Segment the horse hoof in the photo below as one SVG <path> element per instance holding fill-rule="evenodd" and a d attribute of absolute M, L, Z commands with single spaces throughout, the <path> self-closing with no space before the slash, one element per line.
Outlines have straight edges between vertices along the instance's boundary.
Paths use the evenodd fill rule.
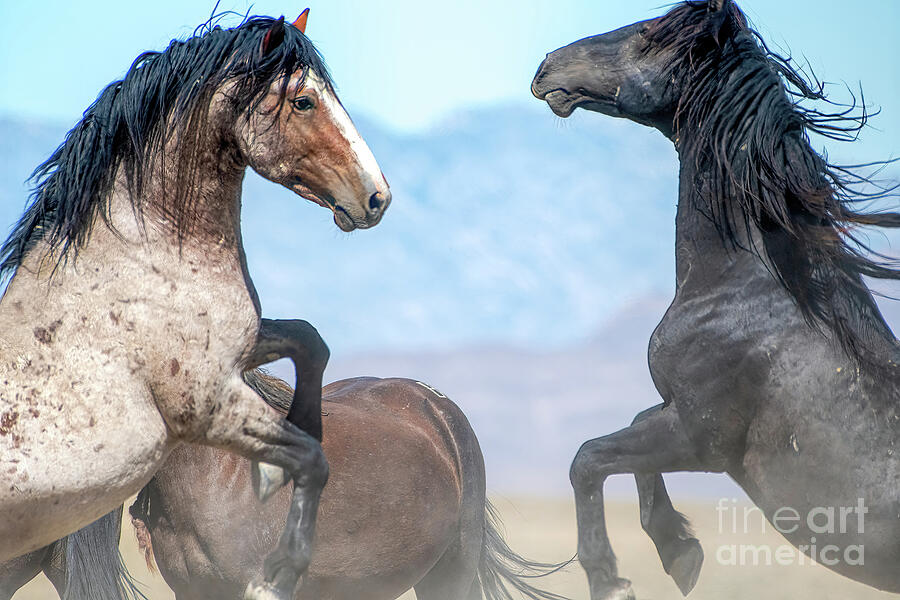
<path fill-rule="evenodd" d="M 280 467 L 262 462 L 252 464 L 252 476 L 251 478 L 256 494 L 260 501 L 265 502 L 276 492 L 287 483 L 288 478 L 284 470 Z"/>
<path fill-rule="evenodd" d="M 290 599 L 281 595 L 274 585 L 264 582 L 251 581 L 248 585 L 244 593 L 243 600 L 289 600 Z"/>
<path fill-rule="evenodd" d="M 631 582 L 626 579 L 618 578 L 612 581 L 606 582 L 592 589 L 591 600 L 636 600 L 632 587 Z"/>
<path fill-rule="evenodd" d="M 698 540 L 691 538 L 683 541 L 684 547 L 675 558 L 669 568 L 668 572 L 675 582 L 683 595 L 686 596 L 692 591 L 698 579 L 704 558 L 703 552 Z"/>

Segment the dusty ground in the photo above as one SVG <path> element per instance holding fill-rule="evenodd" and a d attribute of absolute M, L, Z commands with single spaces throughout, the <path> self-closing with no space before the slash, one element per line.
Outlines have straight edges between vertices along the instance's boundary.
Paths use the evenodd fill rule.
<path fill-rule="evenodd" d="M 900 596 L 877 591 L 846 579 L 818 565 L 768 566 L 731 566 L 718 563 L 716 555 L 720 547 L 734 545 L 769 545 L 773 551 L 785 542 L 770 526 L 765 534 L 759 531 L 759 521 L 751 515 L 751 532 L 734 534 L 727 516 L 723 533 L 719 533 L 719 518 L 713 501 L 677 502 L 679 508 L 691 518 L 706 553 L 706 561 L 697 586 L 689 598 L 694 600 L 898 600 Z M 495 497 L 494 501 L 503 516 L 508 541 L 513 548 L 526 556 L 547 561 L 559 561 L 573 555 L 575 547 L 575 525 L 574 506 L 570 498 L 546 499 L 519 497 Z M 611 537 L 619 559 L 620 573 L 633 581 L 639 600 L 675 600 L 682 597 L 674 584 L 663 572 L 653 546 L 640 527 L 636 504 L 611 500 L 608 510 L 608 523 Z M 129 567 L 137 578 L 146 584 L 145 590 L 150 600 L 169 600 L 175 598 L 159 575 L 150 575 L 138 552 L 130 524 L 123 532 L 122 549 Z M 587 600 L 586 580 L 579 566 L 574 565 L 565 572 L 547 578 L 541 585 L 575 600 Z M 57 596 L 47 581 L 41 576 L 20 591 L 13 600 L 56 600 Z M 415 597 L 410 591 L 402 600 L 411 600 Z"/>

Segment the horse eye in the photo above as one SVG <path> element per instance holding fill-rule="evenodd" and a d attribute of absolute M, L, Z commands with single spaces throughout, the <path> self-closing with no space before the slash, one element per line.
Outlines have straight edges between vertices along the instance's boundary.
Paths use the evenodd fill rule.
<path fill-rule="evenodd" d="M 292 105 L 296 110 L 301 111 L 306 111 L 312 109 L 315 105 L 312 99 L 306 96 L 302 96 L 292 100 Z"/>

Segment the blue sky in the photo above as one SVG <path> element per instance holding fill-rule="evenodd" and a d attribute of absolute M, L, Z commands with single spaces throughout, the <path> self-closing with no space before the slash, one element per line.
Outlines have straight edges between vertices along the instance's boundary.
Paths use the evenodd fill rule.
<path fill-rule="evenodd" d="M 571 41 L 659 14 L 665 9 L 660 0 L 599 1 L 595 0 L 516 1 L 470 0 L 442 3 L 414 0 L 302 0 L 312 7 L 308 32 L 333 70 L 343 100 L 353 114 L 363 114 L 395 129 L 415 130 L 430 126 L 457 109 L 501 102 L 537 103 L 527 91 L 530 80 L 544 53 Z M 3 1 L 0 10 L 0 72 L 0 113 L 73 123 L 106 83 L 121 76 L 141 50 L 164 48 L 170 39 L 187 37 L 211 13 L 214 1 L 158 0 L 137 3 L 119 0 L 47 1 Z M 855 145 L 853 155 L 873 158 L 900 153 L 900 70 L 895 61 L 900 55 L 900 39 L 895 29 L 900 20 L 900 3 L 893 0 L 866 0 L 864 9 L 843 0 L 745 0 L 741 5 L 769 41 L 809 59 L 816 72 L 827 81 L 863 82 L 867 101 L 885 110 L 860 145 Z M 221 0 L 220 9 L 293 17 L 307 5 L 271 1 Z M 848 97 L 839 88 L 836 97 Z"/>

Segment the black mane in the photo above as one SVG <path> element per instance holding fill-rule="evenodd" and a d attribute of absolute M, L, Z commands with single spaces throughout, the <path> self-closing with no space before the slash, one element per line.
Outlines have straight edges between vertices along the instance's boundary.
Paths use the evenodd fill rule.
<path fill-rule="evenodd" d="M 108 85 L 52 155 L 29 178 L 35 183 L 30 204 L 0 249 L 0 279 L 11 275 L 21 263 L 26 253 L 40 240 L 48 240 L 62 258 L 71 249 L 77 249 L 86 239 L 97 211 L 108 218 L 107 200 L 118 167 L 124 168 L 134 209 L 140 214 L 142 191 L 155 155 L 173 134 L 179 135 L 178 171 L 173 180 L 162 184 L 172 190 L 163 209 L 181 233 L 186 228 L 191 206 L 190 188 L 197 167 L 194 152 L 204 137 L 206 110 L 215 91 L 226 81 L 235 80 L 234 100 L 237 111 L 255 108 L 274 81 L 301 68 L 310 69 L 331 85 L 326 66 L 310 41 L 296 27 L 284 26 L 284 40 L 265 55 L 260 51 L 264 35 L 277 20 L 267 17 L 252 17 L 233 29 L 222 29 L 210 22 L 185 41 L 173 40 L 164 52 L 146 52 L 137 57 L 125 77 Z"/>
<path fill-rule="evenodd" d="M 682 3 L 651 25 L 647 33 L 648 47 L 672 57 L 661 77 L 680 86 L 681 94 L 675 117 L 675 137 L 682 160 L 698 176 L 696 206 L 714 222 L 725 242 L 732 247 L 742 246 L 752 223 L 762 232 L 762 248 L 746 248 L 767 257 L 773 274 L 790 293 L 811 324 L 828 326 L 849 355 L 860 358 L 895 342 L 861 276 L 900 280 L 897 261 L 872 251 L 855 231 L 859 226 L 900 227 L 900 214 L 891 212 L 863 213 L 853 207 L 860 202 L 886 198 L 896 189 L 881 187 L 852 169 L 831 164 L 810 146 L 810 131 L 838 140 L 853 140 L 869 118 L 863 105 L 860 114 L 852 114 L 856 106 L 844 107 L 826 101 L 823 85 L 794 68 L 792 61 L 769 50 L 734 2 L 718 13 L 709 11 L 707 1 Z M 801 105 L 805 100 L 824 101 L 836 108 L 830 113 Z"/>

